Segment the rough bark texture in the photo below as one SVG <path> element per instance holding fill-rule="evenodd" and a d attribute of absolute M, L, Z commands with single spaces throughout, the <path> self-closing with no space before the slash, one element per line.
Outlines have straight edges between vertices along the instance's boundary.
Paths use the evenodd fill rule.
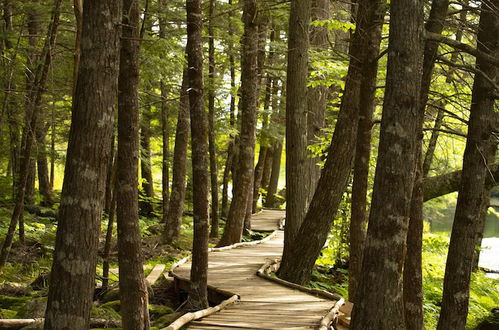
<path fill-rule="evenodd" d="M 313 267 L 321 249 L 324 245 L 347 184 L 352 164 L 359 114 L 359 97 L 362 71 L 360 59 L 364 56 L 365 47 L 361 47 L 364 36 L 361 32 L 355 32 L 350 49 L 350 62 L 338 118 L 326 161 L 313 198 L 311 202 L 306 216 L 297 236 L 297 244 L 292 245 L 293 252 L 288 255 L 283 255 L 279 276 L 284 279 L 297 283 L 304 283 L 308 281 L 311 275 Z M 361 27 L 365 23 L 369 2 L 359 7 L 357 22 Z M 355 31 L 363 31 L 362 28 Z"/>
<path fill-rule="evenodd" d="M 428 176 L 433 158 L 435 152 L 440 131 L 439 131 L 444 119 L 444 111 L 439 109 L 436 116 L 434 123 L 433 129 L 430 137 L 423 162 L 422 176 L 425 178 Z"/>
<path fill-rule="evenodd" d="M 405 325 L 407 329 L 423 329 L 423 299 L 422 266 L 422 246 L 423 224 L 423 183 L 422 142 L 423 133 L 421 129 L 417 134 L 419 137 L 416 148 L 415 176 L 410 208 L 409 224 L 407 238 L 407 249 L 404 266 L 403 287 L 403 295 L 405 319 Z M 419 122 L 418 127 L 422 129 L 433 69 L 437 55 L 438 43 L 430 40 L 426 40 L 424 49 L 423 60 L 423 66 L 419 104 L 418 120 Z M 444 28 L 449 2 L 448 0 L 433 0 L 431 9 L 428 21 L 425 26 L 426 31 L 440 34 Z"/>
<path fill-rule="evenodd" d="M 285 140 L 286 156 L 286 221 L 284 243 L 283 260 L 289 256 L 290 249 L 295 239 L 306 212 L 308 193 L 307 162 L 307 89 L 308 67 L 309 35 L 309 25 L 311 6 L 311 0 L 291 1 L 288 38 L 288 57 L 286 87 L 286 136 Z"/>
<path fill-rule="evenodd" d="M 351 329 L 405 329 L 404 314 L 402 295 L 402 273 L 414 176 L 418 134 L 421 130 L 421 125 L 418 115 L 422 68 L 423 42 L 423 2 L 419 0 L 402 0 L 390 3 L 390 33 L 386 85 L 380 134 L 379 150 L 367 236 L 357 294 L 357 301 L 353 309 Z"/>
<path fill-rule="evenodd" d="M 239 137 L 239 156 L 237 160 L 237 168 L 236 179 L 234 183 L 234 192 L 232 202 L 229 209 L 228 217 L 223 235 L 218 246 L 223 246 L 240 242 L 242 235 L 248 197 L 252 192 L 250 185 L 253 177 L 254 161 L 254 155 L 256 124 L 256 116 L 258 100 L 258 84 L 257 61 L 258 47 L 257 0 L 244 0 L 243 11 L 244 32 L 241 44 L 241 129 Z"/>
<path fill-rule="evenodd" d="M 215 112 L 215 48 L 214 41 L 215 37 L 214 32 L 214 20 L 215 0 L 210 0 L 209 5 L 209 23 L 208 27 L 209 41 L 209 51 L 208 49 L 209 70 L 208 109 L 209 135 L 210 179 L 211 185 L 211 222 L 210 237 L 214 238 L 218 237 L 219 225 L 219 210 L 218 212 L 219 200 L 218 173 L 216 146 Z"/>
<path fill-rule="evenodd" d="M 8 230 L 2 248 L 0 255 L 0 269 L 5 265 L 11 248 L 17 225 L 19 222 L 19 232 L 20 242 L 24 241 L 23 213 L 29 178 L 30 168 L 33 163 L 31 159 L 31 153 L 35 140 L 34 129 L 37 125 L 43 93 L 51 62 L 52 56 L 52 51 L 54 47 L 59 23 L 61 0 L 55 0 L 54 8 L 50 25 L 42 54 L 43 60 L 41 64 L 37 67 L 33 82 L 33 88 L 29 91 L 28 102 L 32 111 L 27 111 L 25 120 L 26 124 L 24 128 L 23 137 L 22 156 L 20 160 L 19 181 L 15 193 L 16 195 L 14 208 Z"/>
<path fill-rule="evenodd" d="M 189 139 L 189 130 L 190 126 L 189 109 L 188 83 L 187 70 L 184 70 L 182 81 L 182 85 L 180 93 L 180 99 L 178 113 L 173 160 L 173 168 L 172 187 L 167 216 L 165 224 L 165 242 L 169 244 L 179 238 L 185 199 L 186 185 L 187 152 Z"/>
<path fill-rule="evenodd" d="M 359 96 L 359 124 L 357 134 L 353 172 L 350 230 L 349 244 L 350 248 L 349 271 L 349 300 L 355 303 L 355 296 L 362 259 L 362 255 L 367 227 L 367 195 L 370 160 L 372 120 L 375 104 L 376 81 L 378 65 L 377 57 L 379 53 L 381 38 L 382 27 L 386 10 L 385 1 L 373 1 L 369 8 L 364 22 L 359 16 L 357 28 L 363 30 L 364 36 L 362 40 L 366 52 L 361 64 L 362 77 Z M 359 5 L 365 5 L 362 1 Z"/>
<path fill-rule="evenodd" d="M 48 330 L 68 329 L 85 330 L 89 328 L 90 311 L 92 304 L 97 257 L 97 252 L 106 176 L 112 131 L 113 108 L 116 98 L 119 57 L 119 41 L 121 25 L 121 1 L 116 0 L 84 1 L 83 33 L 86 37 L 81 40 L 81 66 L 79 70 L 73 110 L 64 180 L 58 219 L 58 227 L 44 328 Z"/>
<path fill-rule="evenodd" d="M 118 85 L 118 134 L 116 198 L 117 206 L 118 250 L 120 300 L 127 303 L 121 304 L 120 312 L 122 317 L 122 325 L 124 330 L 146 330 L 150 329 L 148 307 L 148 295 L 143 268 L 143 259 L 139 221 L 138 196 L 139 127 L 138 87 L 139 81 L 139 54 L 140 46 L 138 26 L 139 20 L 139 11 L 138 2 L 134 0 L 123 0 L 123 10 L 122 31 Z"/>
<path fill-rule="evenodd" d="M 308 87 L 307 94 L 307 145 L 309 146 L 318 143 L 319 137 L 323 135 L 322 129 L 325 127 L 325 113 L 328 97 L 328 86 L 322 85 L 315 87 Z M 320 157 L 315 157 L 310 150 L 307 150 L 307 178 L 309 179 L 308 186 L 308 194 L 307 198 L 308 202 L 312 199 L 318 181 L 320 176 L 321 168 L 316 164 L 320 162 Z M 329 45 L 328 40 L 328 28 L 325 26 L 312 26 L 310 33 L 310 46 L 318 52 L 327 50 Z M 330 17 L 330 0 L 312 0 L 311 17 L 312 21 L 319 20 L 328 20 Z"/>
<path fill-rule="evenodd" d="M 477 224 L 482 209 L 483 197 L 483 191 L 486 186 L 486 179 L 489 175 L 488 166 L 495 153 L 491 145 L 495 143 L 493 133 L 497 127 L 497 114 L 494 110 L 494 87 L 480 74 L 476 74 L 474 80 L 466 147 L 464 152 L 462 176 L 456 208 L 446 266 L 441 312 L 437 329 L 464 329 L 468 312 L 469 288 Z M 486 0 L 482 2 L 477 42 L 479 51 L 489 54 L 497 54 L 498 49 L 499 21 L 497 14 L 498 0 Z M 496 76 L 497 68 L 480 57 L 476 60 L 476 67 L 483 72 L 493 81 Z"/>
<path fill-rule="evenodd" d="M 193 183 L 193 203 L 194 235 L 192 251 L 192 264 L 190 276 L 191 286 L 187 303 L 188 308 L 194 310 L 200 310 L 208 307 L 207 292 L 208 245 L 209 209 L 208 195 L 209 189 L 208 156 L 208 120 L 204 109 L 203 90 L 203 66 L 202 43 L 202 15 L 201 0 L 187 0 L 186 4 L 187 16 L 187 44 L 186 49 L 188 61 L 189 95 L 189 101 L 191 124 Z"/>

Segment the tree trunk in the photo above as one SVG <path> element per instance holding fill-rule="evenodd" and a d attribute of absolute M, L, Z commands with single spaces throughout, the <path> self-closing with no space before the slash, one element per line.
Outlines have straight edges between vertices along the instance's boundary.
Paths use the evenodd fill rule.
<path fill-rule="evenodd" d="M 187 0 L 186 4 L 187 16 L 187 44 L 186 49 L 188 61 L 189 95 L 189 101 L 191 124 L 192 166 L 193 171 L 192 178 L 193 193 L 194 233 L 192 252 L 192 263 L 190 276 L 191 286 L 187 303 L 188 308 L 192 310 L 208 308 L 207 291 L 208 247 L 209 213 L 208 197 L 209 185 L 208 160 L 208 122 L 204 107 L 203 92 L 203 65 L 202 42 L 202 15 L 201 0 Z"/>
<path fill-rule="evenodd" d="M 261 188 L 266 191 L 268 191 L 268 187 L 270 182 L 271 172 L 272 166 L 273 150 L 272 145 L 270 145 L 267 150 L 264 165 L 261 182 Z"/>
<path fill-rule="evenodd" d="M 123 0 L 123 8 L 122 31 L 118 85 L 118 135 L 116 200 L 117 206 L 119 279 L 120 299 L 123 303 L 120 310 L 124 330 L 148 330 L 150 327 L 148 309 L 148 295 L 143 268 L 143 259 L 139 221 L 138 196 L 139 127 L 138 87 L 139 83 L 139 57 L 140 45 L 138 28 L 139 24 L 139 11 L 138 2 L 134 0 Z"/>
<path fill-rule="evenodd" d="M 405 329 L 402 295 L 402 273 L 411 197 L 412 195 L 418 136 L 421 131 L 421 122 L 418 118 L 423 48 L 423 2 L 419 0 L 403 0 L 390 3 L 390 24 L 389 51 L 385 94 L 380 132 L 380 140 L 369 223 L 361 270 L 351 324 L 352 329 Z"/>
<path fill-rule="evenodd" d="M 364 31 L 363 27 L 366 23 L 369 10 L 379 8 L 379 2 L 370 6 L 371 2 L 360 2 L 357 17 L 358 26 L 350 47 L 350 62 L 338 118 L 326 161 L 313 198 L 310 204 L 307 214 L 297 237 L 299 243 L 292 247 L 293 252 L 288 255 L 283 255 L 279 276 L 286 280 L 297 283 L 304 283 L 308 281 L 311 275 L 313 267 L 321 249 L 324 245 L 337 211 L 347 184 L 352 165 L 359 114 L 360 90 L 362 75 L 361 64 L 365 54 L 365 34 L 357 31 Z"/>
<path fill-rule="evenodd" d="M 438 43 L 430 40 L 426 40 L 423 55 L 423 66 L 419 105 L 419 111 L 417 115 L 419 122 L 417 127 L 422 129 L 417 134 L 419 137 L 416 148 L 415 178 L 410 206 L 409 224 L 407 238 L 407 248 L 405 259 L 403 274 L 403 296 L 405 319 L 405 325 L 407 329 L 416 330 L 423 329 L 423 294 L 422 271 L 422 246 L 423 224 L 423 183 L 422 143 L 424 118 L 430 87 L 433 70 L 437 54 Z M 426 31 L 441 34 L 445 24 L 445 20 L 449 4 L 449 0 L 433 0 L 429 18 L 425 26 Z"/>
<path fill-rule="evenodd" d="M 38 173 L 39 191 L 43 198 L 42 205 L 47 206 L 53 205 L 53 201 L 52 192 L 50 185 L 49 176 L 49 172 L 47 156 L 46 145 L 46 139 L 47 127 L 44 120 L 43 120 L 38 123 L 36 131 L 37 149 L 37 165 Z"/>
<path fill-rule="evenodd" d="M 19 233 L 22 242 L 24 237 L 23 217 L 24 205 L 29 173 L 31 162 L 31 153 L 35 138 L 33 129 L 37 125 L 39 109 L 40 109 L 42 97 L 52 57 L 51 53 L 54 46 L 59 22 L 61 0 L 55 0 L 54 8 L 50 25 L 48 31 L 43 50 L 43 63 L 37 68 L 33 87 L 28 97 L 32 111 L 27 112 L 27 116 L 25 119 L 26 124 L 24 128 L 22 157 L 20 160 L 20 166 L 18 186 L 16 192 L 15 204 L 7 234 L 4 241 L 0 255 L 0 270 L 5 264 L 9 254 L 17 225 L 19 221 L 20 227 Z"/>
<path fill-rule="evenodd" d="M 437 329 L 464 329 L 468 312 L 469 289 L 473 255 L 475 246 L 475 235 L 483 201 L 483 192 L 486 186 L 486 179 L 489 175 L 488 167 L 494 155 L 496 142 L 492 133 L 497 129 L 498 125 L 497 115 L 494 111 L 494 88 L 482 74 L 476 74 L 473 86 L 466 148 L 464 154 L 462 176 L 456 208 L 445 272 L 441 314 L 439 320 Z M 477 49 L 487 54 L 496 54 L 498 50 L 499 20 L 495 12 L 499 5 L 499 0 L 483 0 L 481 7 L 480 21 L 478 26 Z M 477 58 L 475 66 L 493 81 L 496 76 L 497 68 L 481 58 Z"/>
<path fill-rule="evenodd" d="M 365 32 L 366 36 L 363 40 L 366 51 L 361 67 L 361 79 L 359 109 L 359 118 L 353 170 L 353 175 L 351 209 L 351 216 L 349 232 L 350 249 L 349 270 L 349 301 L 356 303 L 356 291 L 362 263 L 362 257 L 367 227 L 367 196 L 370 159 L 372 120 L 375 104 L 376 82 L 378 64 L 377 57 L 379 53 L 384 17 L 386 10 L 384 1 L 377 1 L 371 5 L 366 18 Z"/>
<path fill-rule="evenodd" d="M 219 209 L 218 211 L 219 202 L 218 173 L 216 147 L 215 109 L 215 48 L 214 41 L 215 37 L 214 30 L 214 22 L 215 0 L 209 0 L 209 23 L 208 27 L 209 43 L 209 54 L 208 58 L 209 62 L 209 75 L 208 104 L 209 140 L 210 173 L 211 189 L 211 226 L 210 237 L 217 238 L 219 229 Z"/>
<path fill-rule="evenodd" d="M 311 6 L 311 0 L 291 1 L 288 41 L 288 59 L 286 83 L 286 135 L 285 139 L 286 157 L 286 220 L 283 256 L 283 260 L 289 258 L 291 248 L 306 212 L 308 192 L 306 148 L 307 148 L 307 83 L 308 73 L 309 25 Z"/>
<path fill-rule="evenodd" d="M 141 119 L 140 136 L 141 156 L 140 158 L 141 166 L 140 166 L 142 182 L 142 192 L 143 194 L 142 199 L 139 204 L 140 208 L 140 214 L 147 217 L 152 217 L 154 212 L 153 201 L 154 194 L 151 155 L 151 149 L 150 140 L 151 136 L 150 117 L 150 110 L 146 108 Z"/>
<path fill-rule="evenodd" d="M 166 87 L 163 80 L 160 81 L 161 97 L 161 113 L 162 135 L 162 221 L 166 222 L 167 217 L 169 210 L 168 208 L 170 195 L 169 184 L 170 180 L 169 178 L 170 146 L 169 148 L 170 140 L 169 111 L 168 106 L 166 100 L 167 96 L 167 92 Z"/>
<path fill-rule="evenodd" d="M 180 99 L 178 113 L 173 160 L 173 166 L 172 189 L 168 208 L 169 210 L 165 224 L 165 242 L 170 244 L 179 238 L 182 221 L 182 217 L 184 206 L 186 187 L 186 175 L 187 153 L 189 138 L 189 129 L 190 125 L 189 110 L 188 81 L 187 70 L 185 69 L 183 73 L 182 82 L 182 86 L 180 92 Z"/>
<path fill-rule="evenodd" d="M 491 185 L 486 185 L 483 191 L 482 202 L 479 218 L 478 216 L 476 235 L 475 236 L 475 245 L 473 257 L 472 268 L 473 273 L 479 269 L 479 261 L 481 249 L 482 242 L 484 234 L 485 227 L 487 215 L 490 203 Z"/>
<path fill-rule="evenodd" d="M 58 225 L 44 329 L 58 330 L 66 329 L 85 330 L 89 328 L 90 312 L 92 305 L 97 257 L 97 253 L 106 176 L 113 124 L 113 106 L 116 99 L 121 21 L 121 1 L 115 0 L 105 1 L 84 1 L 83 32 L 84 38 L 81 45 L 81 66 L 79 70 L 73 108 L 64 180 L 58 219 Z"/>
<path fill-rule="evenodd" d="M 307 145 L 310 146 L 319 142 L 319 139 L 323 134 L 322 130 L 325 124 L 325 113 L 328 96 L 328 86 L 324 85 L 313 87 L 308 87 L 307 94 Z M 320 157 L 314 156 L 312 152 L 307 149 L 307 178 L 309 178 L 308 187 L 308 194 L 307 199 L 309 203 L 312 198 L 321 173 L 321 169 L 318 164 L 320 161 Z M 310 44 L 312 48 L 319 52 L 327 50 L 329 45 L 328 40 L 328 28 L 325 26 L 312 26 L 310 33 Z M 311 11 L 312 21 L 323 20 L 328 20 L 330 17 L 330 0 L 313 0 Z"/>
<path fill-rule="evenodd" d="M 116 182 L 117 160 L 114 156 L 114 135 L 111 144 L 111 157 L 108 169 L 106 187 L 106 203 L 104 212 L 107 213 L 108 221 L 103 251 L 103 259 L 102 288 L 103 292 L 107 291 L 109 282 L 110 256 L 112 246 L 113 230 L 116 212 Z"/>
<path fill-rule="evenodd" d="M 231 205 L 229 211 L 225 229 L 222 237 L 217 246 L 224 246 L 236 243 L 241 241 L 245 215 L 248 202 L 248 197 L 251 193 L 251 181 L 253 177 L 256 122 L 256 117 L 258 101 L 258 74 L 257 70 L 258 36 L 257 0 L 244 0 L 243 11 L 244 32 L 241 43 L 241 131 L 239 137 L 239 155 L 235 164 L 237 167 L 236 180 L 234 183 L 234 193 Z"/>

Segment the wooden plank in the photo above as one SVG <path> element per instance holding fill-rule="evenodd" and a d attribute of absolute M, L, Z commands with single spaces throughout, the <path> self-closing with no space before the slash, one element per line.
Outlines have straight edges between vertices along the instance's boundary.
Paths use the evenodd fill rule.
<path fill-rule="evenodd" d="M 164 264 L 156 264 L 152 270 L 147 277 L 146 280 L 151 286 L 155 284 L 155 283 L 164 271 L 166 267 Z"/>

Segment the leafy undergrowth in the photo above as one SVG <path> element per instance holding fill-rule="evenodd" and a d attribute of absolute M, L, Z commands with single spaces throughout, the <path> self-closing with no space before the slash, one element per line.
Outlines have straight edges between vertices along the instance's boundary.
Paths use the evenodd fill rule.
<path fill-rule="evenodd" d="M 425 233 L 423 239 L 423 260 L 424 320 L 426 329 L 436 329 L 440 311 L 445 265 L 449 241 L 449 237 L 445 234 L 437 234 Z M 486 277 L 482 270 L 472 274 L 470 293 L 469 310 L 467 321 L 467 329 L 499 329 L 499 280 Z M 333 292 L 348 298 L 348 271 L 343 263 L 337 263 L 334 258 L 336 254 L 333 248 L 325 248 L 317 262 L 308 286 Z"/>

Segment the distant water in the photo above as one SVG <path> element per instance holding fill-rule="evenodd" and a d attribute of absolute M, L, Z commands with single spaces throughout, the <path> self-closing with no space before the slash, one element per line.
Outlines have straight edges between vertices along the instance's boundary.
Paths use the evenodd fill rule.
<path fill-rule="evenodd" d="M 480 253 L 479 266 L 485 268 L 490 269 L 495 271 L 499 271 L 499 237 L 489 237 L 482 240 L 482 249 Z M 493 277 L 499 278 L 499 274 L 490 274 L 493 275 L 498 275 Z"/>

